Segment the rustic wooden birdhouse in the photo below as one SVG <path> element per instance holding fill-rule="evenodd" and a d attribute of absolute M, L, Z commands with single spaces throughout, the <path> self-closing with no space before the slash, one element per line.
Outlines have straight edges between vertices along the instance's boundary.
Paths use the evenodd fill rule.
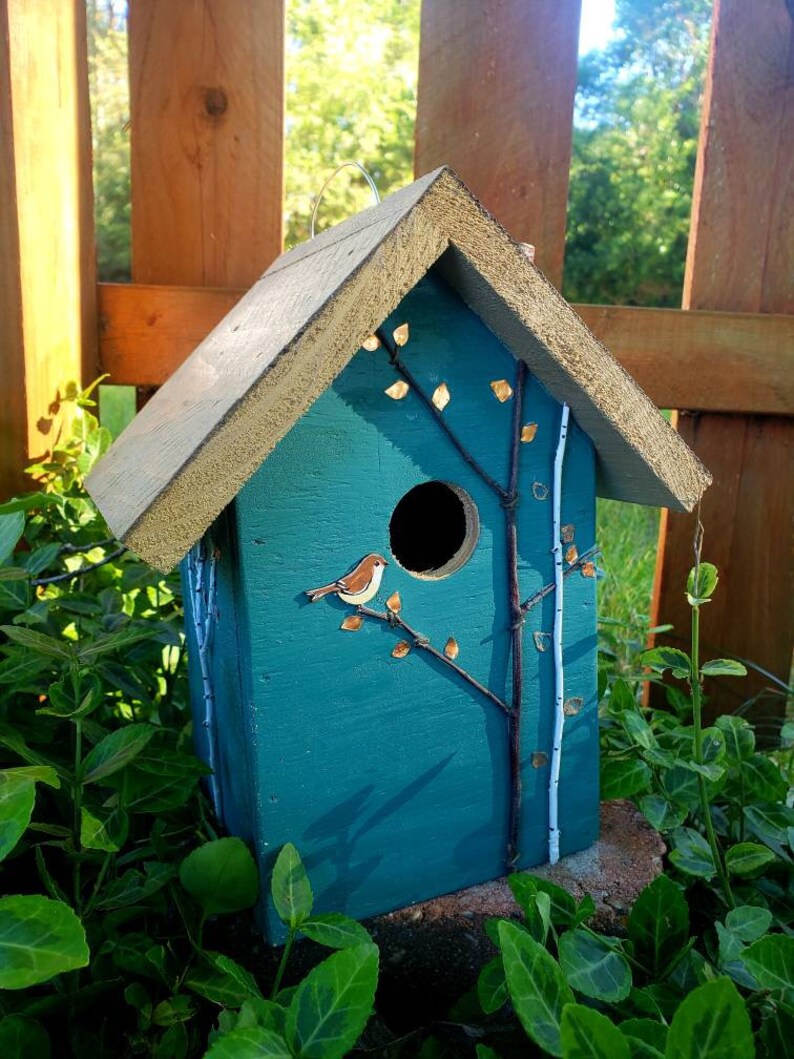
<path fill-rule="evenodd" d="M 88 487 L 117 537 L 163 572 L 182 560 L 197 751 L 213 767 L 212 794 L 225 827 L 253 843 L 265 876 L 284 842 L 295 842 L 309 866 L 320 908 L 363 917 L 490 879 L 588 846 L 597 836 L 599 808 L 596 637 L 596 496 L 690 511 L 710 481 L 708 473 L 642 392 L 514 242 L 449 169 L 440 169 L 278 259 L 144 408 L 89 479 Z"/>

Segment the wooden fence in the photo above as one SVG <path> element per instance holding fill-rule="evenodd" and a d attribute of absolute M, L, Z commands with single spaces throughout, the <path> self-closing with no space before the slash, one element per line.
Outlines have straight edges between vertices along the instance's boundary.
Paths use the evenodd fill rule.
<path fill-rule="evenodd" d="M 110 371 L 114 382 L 150 387 L 161 383 L 282 249 L 284 9 L 280 0 L 129 0 L 133 282 L 125 286 L 95 283 L 84 0 L 0 0 L 0 491 L 25 488 L 20 469 L 51 442 L 58 386 L 67 378 Z M 679 429 L 716 476 L 703 504 L 707 556 L 719 565 L 723 582 L 704 619 L 704 639 L 722 651 L 750 658 L 780 678 L 788 679 L 792 645 L 791 529 L 794 510 L 794 319 L 794 227 L 791 197 L 794 174 L 794 38 L 787 0 L 716 0 L 682 311 L 578 305 L 577 310 L 661 407 L 680 408 Z M 516 238 L 536 244 L 538 264 L 555 283 L 561 283 L 581 0 L 425 0 L 422 16 L 415 167 L 418 174 L 449 162 Z M 654 604 L 655 613 L 684 629 L 688 623 L 681 582 L 691 563 L 692 517 L 663 515 Z"/>

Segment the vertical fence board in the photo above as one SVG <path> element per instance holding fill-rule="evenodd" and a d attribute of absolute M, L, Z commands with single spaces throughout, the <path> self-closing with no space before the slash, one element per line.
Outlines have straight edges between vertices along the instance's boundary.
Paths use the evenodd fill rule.
<path fill-rule="evenodd" d="M 788 199 L 794 180 L 794 25 L 782 0 L 721 0 L 716 4 L 709 75 L 700 139 L 684 299 L 684 308 L 777 313 L 794 312 L 794 219 Z M 715 482 L 704 498 L 702 512 L 705 534 L 704 557 L 720 566 L 721 581 L 715 601 L 703 610 L 702 638 L 712 650 L 746 657 L 784 680 L 788 680 L 794 629 L 791 536 L 794 513 L 794 422 L 786 419 L 703 414 L 679 416 L 679 431 L 714 473 Z M 681 586 L 692 561 L 693 518 L 668 513 L 662 520 L 661 542 L 664 552 L 656 582 L 654 619 L 675 622 L 676 632 L 685 632 L 690 621 Z M 731 709 L 769 683 L 753 676 L 748 681 L 720 681 L 719 710 Z"/>
<path fill-rule="evenodd" d="M 129 14 L 131 111 L 132 244 L 133 278 L 142 283 L 248 287 L 281 251 L 283 164 L 283 105 L 284 4 L 278 0 L 131 0 Z"/>
<path fill-rule="evenodd" d="M 96 368 L 96 314 L 85 12 L 83 0 L 0 0 L 0 192 L 2 199 L 0 226 L 0 335 L 0 414 L 0 496 L 29 486 L 22 472 L 27 461 L 46 455 L 57 433 L 56 396 L 70 380 L 79 382 Z"/>
<path fill-rule="evenodd" d="M 417 176 L 445 163 L 452 165 L 487 208 L 519 239 L 536 245 L 536 263 L 557 286 L 562 276 L 574 97 L 576 87 L 580 0 L 427 0 L 422 7 L 415 165 Z"/>

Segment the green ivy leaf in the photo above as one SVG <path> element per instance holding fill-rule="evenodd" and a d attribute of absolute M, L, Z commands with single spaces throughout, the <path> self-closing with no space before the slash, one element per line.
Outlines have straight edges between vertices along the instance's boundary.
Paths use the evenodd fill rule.
<path fill-rule="evenodd" d="M 252 907 L 257 901 L 259 894 L 259 876 L 254 860 L 248 848 L 240 838 L 227 837 L 208 842 L 194 850 L 182 861 L 179 871 L 179 879 L 185 889 L 197 902 L 207 914 L 236 912 Z"/>
<path fill-rule="evenodd" d="M 687 595 L 692 606 L 696 603 L 708 602 L 716 589 L 718 582 L 718 572 L 716 566 L 707 562 L 702 562 L 697 566 L 692 568 L 687 578 Z"/>
<path fill-rule="evenodd" d="M 144 626 L 130 626 L 117 632 L 102 634 L 94 639 L 81 642 L 78 646 L 78 657 L 82 663 L 93 663 L 98 658 L 105 654 L 126 648 L 143 640 L 155 638 L 161 631 L 157 624 L 152 622 Z"/>
<path fill-rule="evenodd" d="M 723 760 L 725 756 L 725 733 L 715 726 L 704 729 L 702 733 L 702 747 L 703 761 L 707 764 L 719 762 Z"/>
<path fill-rule="evenodd" d="M 19 895 L 0 898 L 0 988 L 16 990 L 47 981 L 58 974 L 86 966 L 89 961 L 89 952 L 84 929 L 78 917 L 67 904 L 38 895 Z"/>
<path fill-rule="evenodd" d="M 303 863 L 297 850 L 293 844 L 287 842 L 280 851 L 273 869 L 271 881 L 271 893 L 276 911 L 282 921 L 293 929 L 300 926 L 311 914 L 313 903 L 313 893 Z"/>
<path fill-rule="evenodd" d="M 728 659 L 719 658 L 706 662 L 701 666 L 700 670 L 701 676 L 746 676 L 747 672 L 746 667 L 741 663 L 737 661 Z"/>
<path fill-rule="evenodd" d="M 666 1046 L 668 1027 L 663 1023 L 652 1019 L 634 1018 L 622 1022 L 620 1026 L 621 1031 L 628 1041 L 632 1059 L 665 1059 Z"/>
<path fill-rule="evenodd" d="M 127 837 L 129 829 L 129 821 L 126 813 L 120 810 L 114 810 L 104 816 L 95 815 L 87 807 L 81 806 L 81 833 L 80 838 L 81 844 L 84 848 L 111 852 L 115 852 L 121 849 Z"/>
<path fill-rule="evenodd" d="M 764 867 L 776 860 L 775 854 L 765 846 L 750 842 L 743 842 L 735 845 L 728 849 L 725 856 L 726 869 L 731 874 L 739 876 L 752 877 L 761 872 Z"/>
<path fill-rule="evenodd" d="M 649 724 L 635 708 L 629 711 L 624 711 L 619 718 L 625 730 L 632 742 L 646 750 L 656 748 L 657 740 Z"/>
<path fill-rule="evenodd" d="M 755 736 L 752 727 L 744 718 L 728 714 L 716 718 L 715 727 L 722 731 L 725 737 L 725 749 L 726 757 L 733 762 L 737 762 L 747 759 L 752 755 L 755 745 Z"/>
<path fill-rule="evenodd" d="M 623 1000 L 628 996 L 632 986 L 631 970 L 625 957 L 604 939 L 586 931 L 576 929 L 563 934 L 559 942 L 559 963 L 569 985 L 576 991 L 594 999 L 615 1003 Z"/>
<path fill-rule="evenodd" d="M 311 971 L 295 991 L 287 1014 L 286 1037 L 293 1054 L 312 1059 L 340 1059 L 349 1052 L 362 1032 L 372 1012 L 378 977 L 378 950 L 374 945 L 366 944 L 345 949 L 332 955 Z"/>
<path fill-rule="evenodd" d="M 529 921 L 538 915 L 548 930 L 549 921 L 560 927 L 570 927 L 575 923 L 577 906 L 575 899 L 563 888 L 545 879 L 527 872 L 511 874 L 508 878 L 508 884 L 517 903 Z M 537 902 L 540 894 L 548 896 L 548 909 L 545 901 Z"/>
<path fill-rule="evenodd" d="M 660 875 L 644 888 L 632 906 L 628 922 L 628 936 L 634 947 L 635 957 L 647 968 L 654 978 L 658 978 L 664 970 L 681 951 L 689 938 L 689 912 L 686 900 L 678 887 L 666 875 Z"/>
<path fill-rule="evenodd" d="M 563 1007 L 574 1002 L 574 997 L 559 966 L 546 949 L 515 924 L 503 921 L 499 925 L 500 946 L 510 998 L 520 1022 L 533 1041 L 554 1056 L 562 1057 L 561 1022 Z"/>
<path fill-rule="evenodd" d="M 86 784 L 97 782 L 103 779 L 124 767 L 140 753 L 155 733 L 156 729 L 153 725 L 141 723 L 127 725 L 108 734 L 92 749 L 83 762 L 82 771 L 82 782 Z"/>
<path fill-rule="evenodd" d="M 339 913 L 329 913 L 313 916 L 301 922 L 300 929 L 304 935 L 317 943 L 332 949 L 342 949 L 364 943 L 372 943 L 372 939 L 369 933 L 360 923 L 349 917 Z"/>
<path fill-rule="evenodd" d="M 779 990 L 794 990 L 794 937 L 783 935 L 767 935 L 754 942 L 743 952 L 743 961 L 748 970 L 753 974 L 762 989 Z"/>
<path fill-rule="evenodd" d="M 507 984 L 502 959 L 497 956 L 484 965 L 478 977 L 477 984 L 477 993 L 480 1004 L 485 1014 L 492 1014 L 501 1009 L 508 1000 Z"/>
<path fill-rule="evenodd" d="M 290 1059 L 293 1055 L 282 1036 L 273 1030 L 258 1026 L 252 1026 L 233 1030 L 216 1039 L 205 1054 L 204 1059 Z"/>
<path fill-rule="evenodd" d="M 565 1059 L 631 1059 L 629 1045 L 621 1030 L 605 1015 L 583 1005 L 574 1003 L 565 1006 L 562 1013 L 561 1028 L 562 1053 Z"/>
<path fill-rule="evenodd" d="M 687 874 L 704 878 L 712 878 L 716 873 L 716 869 L 708 843 L 705 838 L 692 828 L 682 827 L 672 833 L 672 840 L 674 848 L 669 855 L 670 861 L 681 871 Z"/>
<path fill-rule="evenodd" d="M 755 1054 L 750 1020 L 743 1001 L 735 986 L 726 977 L 700 985 L 685 998 L 676 1011 L 669 1028 L 666 1055 L 667 1059 L 747 1059 Z"/>
<path fill-rule="evenodd" d="M 607 757 L 601 758 L 601 767 L 600 778 L 602 801 L 629 798 L 647 789 L 651 781 L 651 770 L 645 762 L 635 757 L 627 760 Z"/>
<path fill-rule="evenodd" d="M 16 546 L 24 531 L 25 525 L 25 515 L 23 511 L 16 511 L 12 513 L 0 514 L 0 563 L 5 563 L 12 555 Z"/>
<path fill-rule="evenodd" d="M 729 912 L 726 917 L 726 927 L 746 944 L 752 943 L 765 934 L 771 925 L 773 918 L 772 913 L 766 908 L 750 905 L 743 905 L 737 907 Z"/>
<path fill-rule="evenodd" d="M 46 766 L 29 766 L 0 771 L 0 861 L 4 859 L 13 849 L 29 825 L 35 801 L 35 785 L 37 781 L 43 782 L 56 789 L 61 785 L 54 768 Z"/>
<path fill-rule="evenodd" d="M 785 848 L 788 844 L 788 829 L 794 826 L 794 809 L 784 804 L 757 804 L 744 807 L 744 814 L 748 827 L 754 836 L 771 849 L 780 857 L 785 860 L 790 860 Z"/>
<path fill-rule="evenodd" d="M 255 979 L 251 973 L 226 955 L 204 950 L 202 963 L 191 972 L 185 982 L 185 986 L 214 1003 L 228 1007 L 236 1007 L 251 999 L 262 1000 L 262 994 Z"/>
<path fill-rule="evenodd" d="M 778 765 L 770 758 L 762 754 L 753 754 L 735 767 L 730 776 L 729 791 L 735 797 L 747 803 L 785 803 L 788 784 Z"/>
<path fill-rule="evenodd" d="M 691 671 L 691 665 L 689 657 L 686 653 L 676 648 L 668 647 L 657 647 L 642 653 L 640 657 L 640 663 L 644 666 L 649 668 L 655 672 L 664 673 L 668 668 L 676 672 L 681 672 L 688 676 Z"/>
<path fill-rule="evenodd" d="M 639 803 L 641 810 L 650 824 L 658 831 L 663 832 L 672 830 L 682 825 L 687 816 L 687 809 L 680 805 L 675 805 L 660 795 L 650 794 L 642 797 Z"/>
<path fill-rule="evenodd" d="M 150 862 L 145 865 L 145 873 L 131 868 L 111 883 L 106 885 L 101 897 L 96 901 L 95 909 L 106 911 L 123 908 L 142 903 L 164 887 L 173 878 L 174 870 L 172 865 L 160 862 Z"/>
<path fill-rule="evenodd" d="M 43 1026 L 37 1022 L 20 1015 L 13 1014 L 0 1019 L 0 1054 L 8 1059 L 25 1056 L 29 1059 L 50 1059 L 51 1051 L 49 1036 Z"/>

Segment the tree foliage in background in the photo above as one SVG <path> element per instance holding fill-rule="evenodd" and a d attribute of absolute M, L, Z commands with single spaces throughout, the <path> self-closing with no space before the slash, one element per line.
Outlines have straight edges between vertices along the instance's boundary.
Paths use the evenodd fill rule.
<path fill-rule="evenodd" d="M 574 301 L 653 305 L 678 305 L 682 287 L 700 109 L 711 13 L 711 0 L 617 0 L 615 39 L 604 49 L 591 52 L 581 60 L 573 150 L 564 293 Z M 288 247 L 307 238 L 312 207 L 325 178 L 343 161 L 360 160 L 370 169 L 382 196 L 411 180 L 418 62 L 420 0 L 287 0 L 285 241 Z M 126 10 L 124 0 L 88 0 L 99 277 L 108 280 L 129 279 L 129 163 Z M 325 195 L 318 216 L 318 227 L 327 227 L 372 202 L 365 182 L 349 172 L 339 176 Z"/>
<path fill-rule="evenodd" d="M 571 171 L 564 292 L 571 301 L 659 306 L 680 306 L 689 227 L 694 171 L 711 17 L 711 0 L 618 0 L 616 12 L 617 37 L 603 49 L 581 58 Z"/>

